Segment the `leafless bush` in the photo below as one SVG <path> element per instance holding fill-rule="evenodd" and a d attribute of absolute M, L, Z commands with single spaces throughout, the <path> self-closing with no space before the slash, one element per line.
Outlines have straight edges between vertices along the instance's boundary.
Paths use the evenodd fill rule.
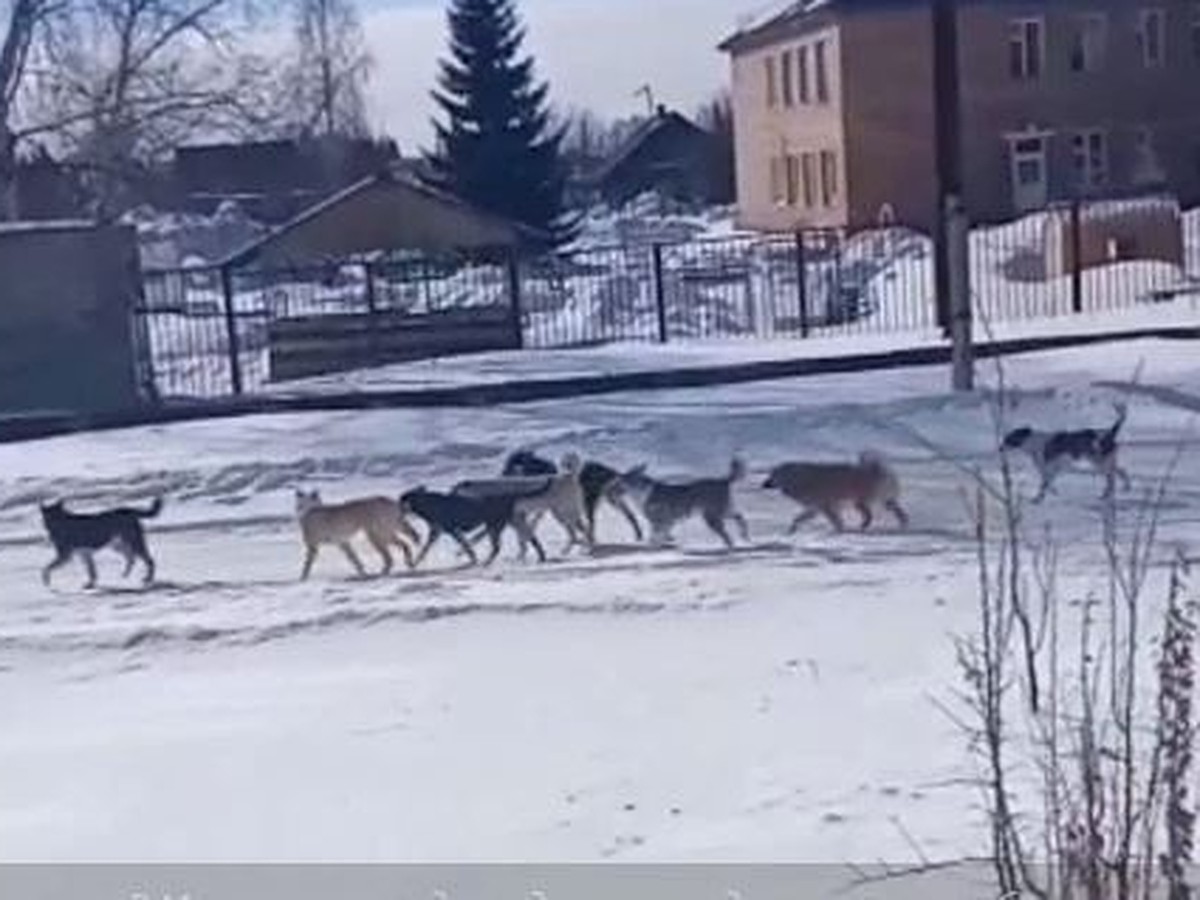
<path fill-rule="evenodd" d="M 1188 599 L 1187 568 L 1181 557 L 1166 561 L 1159 539 L 1160 515 L 1176 461 L 1128 515 L 1114 498 L 1103 504 L 1092 546 L 1075 546 L 1076 553 L 1092 551 L 1104 585 L 1101 596 L 1070 597 L 1061 579 L 1059 550 L 1050 529 L 1032 534 L 1007 460 L 1002 457 L 998 484 L 975 472 L 976 488 L 967 505 L 975 528 L 978 606 L 977 629 L 955 642 L 963 684 L 957 695 L 965 714 L 951 711 L 977 761 L 990 825 L 990 854 L 999 891 L 1008 896 L 1126 900 L 1164 896 L 1174 900 L 1192 897 L 1187 878 L 1192 855 L 1195 809 L 1191 799 L 1195 625 Z M 1160 638 L 1147 642 L 1153 595 L 1151 574 L 1169 572 Z M 1002 434 L 1008 399 L 1002 375 L 994 411 L 997 435 Z M 1157 692 L 1149 684 L 1156 652 Z M 1036 790 L 1026 790 L 1025 779 L 1036 772 Z M 1064 616 L 1064 606 L 1074 600 L 1074 614 Z"/>

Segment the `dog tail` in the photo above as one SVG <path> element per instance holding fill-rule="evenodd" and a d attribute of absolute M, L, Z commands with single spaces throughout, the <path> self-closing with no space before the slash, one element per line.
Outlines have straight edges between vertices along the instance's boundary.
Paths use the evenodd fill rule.
<path fill-rule="evenodd" d="M 1110 441 L 1114 441 L 1122 428 L 1127 417 L 1128 404 L 1122 403 L 1113 404 L 1117 414 L 1116 420 L 1107 433 L 1107 437 Z"/>
<path fill-rule="evenodd" d="M 747 473 L 747 468 L 744 462 L 740 458 L 735 456 L 731 461 L 728 479 L 731 483 L 739 481 L 745 478 Z"/>
<path fill-rule="evenodd" d="M 160 496 L 155 498 L 147 509 L 143 510 L 134 509 L 134 513 L 138 519 L 148 519 L 157 517 L 161 513 L 163 506 L 163 498 Z"/>
<path fill-rule="evenodd" d="M 1123 403 L 1114 404 L 1117 414 L 1116 421 L 1107 431 L 1103 433 L 1099 442 L 1100 452 L 1105 455 L 1111 455 L 1116 449 L 1117 436 L 1124 424 L 1127 414 L 1127 405 Z"/>

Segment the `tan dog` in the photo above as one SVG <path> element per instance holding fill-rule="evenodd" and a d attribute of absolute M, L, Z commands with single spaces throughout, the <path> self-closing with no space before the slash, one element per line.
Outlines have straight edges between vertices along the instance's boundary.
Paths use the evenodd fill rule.
<path fill-rule="evenodd" d="M 556 473 L 542 476 L 513 476 L 463 481 L 455 486 L 454 493 L 463 496 L 479 498 L 510 496 L 515 498 L 514 515 L 526 519 L 533 528 L 544 514 L 548 514 L 558 522 L 567 534 L 568 542 L 563 552 L 567 553 L 575 546 L 582 545 L 589 549 L 594 546 L 594 535 L 587 515 L 584 494 L 580 481 L 581 459 L 577 454 L 569 453 L 564 456 Z M 521 537 L 520 557 L 525 558 L 527 541 Z"/>
<path fill-rule="evenodd" d="M 863 452 L 857 463 L 786 463 L 774 468 L 762 486 L 767 489 L 776 489 L 803 507 L 804 511 L 795 518 L 788 532 L 794 535 L 801 525 L 820 513 L 839 531 L 845 530 L 840 511 L 845 505 L 853 505 L 862 516 L 861 527 L 865 531 L 873 521 L 872 506 L 880 504 L 890 511 L 902 527 L 907 527 L 910 518 L 899 503 L 899 482 L 893 470 L 878 456 L 869 452 Z"/>
<path fill-rule="evenodd" d="M 301 580 L 307 580 L 321 545 L 334 544 L 342 550 L 360 576 L 367 574 L 350 542 L 359 532 L 364 533 L 383 561 L 382 575 L 389 574 L 394 566 L 389 547 L 394 545 L 400 549 L 409 568 L 414 566 L 412 550 L 404 538 L 419 544 L 419 536 L 406 519 L 397 501 L 386 497 L 370 497 L 337 504 L 324 504 L 318 491 L 295 493 L 296 512 L 306 550 Z"/>

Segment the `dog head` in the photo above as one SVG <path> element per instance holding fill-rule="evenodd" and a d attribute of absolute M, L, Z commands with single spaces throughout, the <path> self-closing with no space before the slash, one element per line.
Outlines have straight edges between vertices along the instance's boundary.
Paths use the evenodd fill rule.
<path fill-rule="evenodd" d="M 556 474 L 557 470 L 553 463 L 540 457 L 528 450 L 518 450 L 507 457 L 501 474 L 506 477 L 517 476 L 535 476 Z"/>
<path fill-rule="evenodd" d="M 1002 450 L 1016 449 L 1024 446 L 1033 434 L 1032 428 L 1026 427 L 1022 427 L 1010 431 L 1004 438 L 1001 445 Z"/>
<path fill-rule="evenodd" d="M 294 496 L 296 513 L 301 516 L 322 505 L 322 501 L 319 492 L 315 490 L 307 492 L 300 490 L 296 490 Z"/>
<path fill-rule="evenodd" d="M 868 449 L 860 452 L 858 462 L 860 468 L 866 470 L 877 471 L 885 468 L 884 459 L 879 453 L 873 450 Z"/>
<path fill-rule="evenodd" d="M 424 485 L 420 485 L 403 493 L 398 499 L 399 508 L 402 516 L 406 516 L 414 514 L 413 505 L 414 500 L 428 492 Z"/>
<path fill-rule="evenodd" d="M 580 471 L 582 467 L 582 460 L 578 453 L 572 452 L 567 452 L 562 458 L 560 462 L 560 471 L 565 474 L 572 475 L 577 475 Z"/>
<path fill-rule="evenodd" d="M 65 511 L 65 505 L 63 499 L 59 499 L 49 503 L 44 503 L 40 505 L 41 516 L 44 523 L 48 524 L 61 518 Z"/>
<path fill-rule="evenodd" d="M 647 475 L 647 464 L 641 464 L 620 475 L 617 481 L 623 491 L 638 501 L 643 501 L 654 487 L 655 481 Z"/>

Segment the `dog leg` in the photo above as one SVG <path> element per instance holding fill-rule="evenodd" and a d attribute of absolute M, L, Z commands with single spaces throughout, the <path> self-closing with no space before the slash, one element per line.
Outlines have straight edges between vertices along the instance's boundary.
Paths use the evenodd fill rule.
<path fill-rule="evenodd" d="M 156 563 L 147 550 L 144 547 L 140 555 L 145 567 L 145 574 L 143 580 L 143 585 L 148 586 L 154 582 L 156 575 Z"/>
<path fill-rule="evenodd" d="M 635 535 L 636 542 L 641 543 L 644 539 L 644 533 L 639 521 L 633 512 L 622 498 L 618 497 L 610 497 L 609 501 L 617 510 L 621 512 L 629 524 Z"/>
<path fill-rule="evenodd" d="M 359 558 L 351 545 L 347 542 L 343 542 L 338 545 L 344 554 L 351 563 L 360 577 L 366 577 L 366 571 Z"/>
<path fill-rule="evenodd" d="M 125 565 L 122 574 L 122 579 L 127 579 L 130 575 L 138 555 L 134 551 L 125 540 L 120 540 L 114 545 L 114 549 L 122 555 Z"/>
<path fill-rule="evenodd" d="M 728 517 L 738 526 L 743 542 L 750 543 L 750 537 L 748 523 L 743 514 L 736 510 L 732 510 Z"/>
<path fill-rule="evenodd" d="M 392 534 L 391 539 L 392 543 L 399 549 L 403 556 L 405 561 L 406 567 L 411 570 L 414 566 L 414 559 L 412 549 L 407 541 L 398 534 Z M 419 539 L 415 537 L 413 539 L 414 544 L 419 543 Z"/>
<path fill-rule="evenodd" d="M 845 531 L 844 523 L 836 507 L 832 506 L 823 506 L 820 510 L 838 533 Z"/>
<path fill-rule="evenodd" d="M 414 563 L 414 568 L 420 565 L 424 560 L 435 542 L 440 536 L 442 532 L 439 528 L 431 524 L 429 533 L 423 546 L 418 554 Z"/>
<path fill-rule="evenodd" d="M 83 552 L 81 556 L 83 562 L 88 576 L 88 580 L 84 589 L 90 589 L 95 587 L 97 580 L 97 572 L 92 553 L 88 552 Z"/>
<path fill-rule="evenodd" d="M 306 548 L 305 558 L 302 566 L 302 570 L 300 578 L 301 581 L 306 581 L 309 577 L 316 558 L 318 554 L 318 545 L 314 544 L 308 544 Z"/>
<path fill-rule="evenodd" d="M 721 518 L 715 514 L 705 513 L 702 518 L 707 526 L 722 539 L 728 549 L 734 549 L 734 543 L 729 535 Z"/>
<path fill-rule="evenodd" d="M 488 526 L 487 533 L 491 540 L 491 549 L 489 554 L 483 565 L 486 567 L 491 565 L 499 555 L 501 547 L 501 538 L 503 530 L 503 524 L 499 527 Z"/>
<path fill-rule="evenodd" d="M 855 506 L 859 512 L 861 517 L 860 530 L 864 531 L 868 530 L 873 521 L 873 515 L 869 504 L 862 500 L 857 500 Z"/>
<path fill-rule="evenodd" d="M 910 523 L 909 516 L 896 499 L 890 499 L 885 502 L 885 506 L 896 519 L 901 528 L 908 528 Z"/>
<path fill-rule="evenodd" d="M 521 561 L 525 559 L 527 546 L 532 545 L 538 557 L 539 563 L 545 563 L 547 558 L 544 548 L 537 536 L 535 530 L 524 517 L 516 517 L 513 522 L 513 528 L 517 531 L 521 547 Z"/>
<path fill-rule="evenodd" d="M 49 587 L 51 583 L 51 574 L 55 571 L 68 563 L 71 558 L 71 554 L 58 554 L 42 571 L 42 580 L 44 585 Z"/>
<path fill-rule="evenodd" d="M 795 517 L 788 530 L 788 535 L 792 536 L 796 534 L 802 526 L 818 515 L 818 511 L 813 509 L 806 509 Z"/>
<path fill-rule="evenodd" d="M 390 541 L 384 536 L 368 532 L 368 540 L 381 558 L 383 564 L 380 575 L 385 576 L 391 573 L 393 567 L 394 561 L 389 549 L 389 545 Z"/>
<path fill-rule="evenodd" d="M 479 563 L 478 557 L 471 543 L 455 530 L 448 532 L 468 556 L 471 566 L 477 566 Z"/>

